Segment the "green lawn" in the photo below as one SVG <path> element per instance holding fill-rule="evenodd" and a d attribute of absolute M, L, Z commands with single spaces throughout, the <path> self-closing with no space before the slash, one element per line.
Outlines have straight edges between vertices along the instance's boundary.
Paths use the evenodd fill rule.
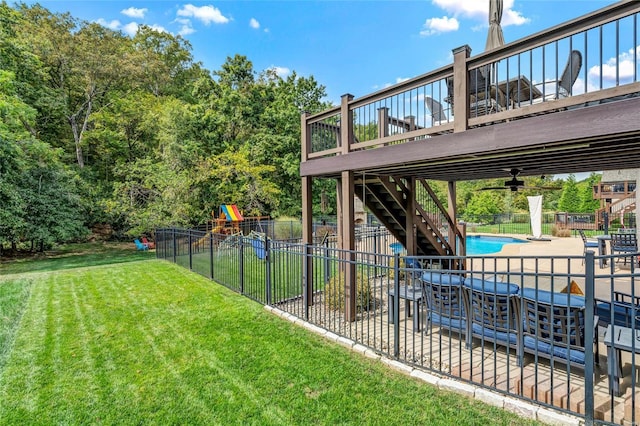
<path fill-rule="evenodd" d="M 31 263 L 32 274 L 17 266 L 2 265 L 21 273 L 0 275 L 0 425 L 47 424 L 215 424 L 298 425 L 321 424 L 535 424 L 506 412 L 438 389 L 395 372 L 375 361 L 369 360 L 266 312 L 262 306 L 179 266 L 153 259 L 135 260 L 140 254 L 132 252 L 130 262 L 102 264 L 103 257 L 90 254 L 72 257 L 68 269 L 61 260 L 43 266 L 36 262 Z"/>

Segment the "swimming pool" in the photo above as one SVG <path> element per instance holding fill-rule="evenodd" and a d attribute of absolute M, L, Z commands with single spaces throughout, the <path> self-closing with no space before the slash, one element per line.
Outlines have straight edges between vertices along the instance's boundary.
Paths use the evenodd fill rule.
<path fill-rule="evenodd" d="M 505 244 L 521 243 L 528 243 L 528 241 L 511 237 L 479 235 L 466 236 L 466 249 L 467 255 L 479 255 L 496 253 L 502 250 L 502 249 Z"/>

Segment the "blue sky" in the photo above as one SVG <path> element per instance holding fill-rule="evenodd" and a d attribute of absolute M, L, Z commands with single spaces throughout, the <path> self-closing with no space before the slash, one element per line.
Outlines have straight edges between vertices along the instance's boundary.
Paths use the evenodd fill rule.
<path fill-rule="evenodd" d="M 293 71 L 302 76 L 312 76 L 326 88 L 328 100 L 338 105 L 341 94 L 352 93 L 356 98 L 435 69 L 452 62 L 452 50 L 467 43 L 472 49 L 472 54 L 484 51 L 488 25 L 488 0 L 360 1 L 269 1 L 265 0 L 241 1 L 45 1 L 38 2 L 53 12 L 67 12 L 79 19 L 98 22 L 127 34 L 134 34 L 138 25 L 143 24 L 184 37 L 192 44 L 194 58 L 210 70 L 218 70 L 228 56 L 245 55 L 253 64 L 256 72 L 275 67 L 283 77 Z M 506 43 L 513 41 L 612 4 L 612 0 L 505 0 L 502 24 Z"/>

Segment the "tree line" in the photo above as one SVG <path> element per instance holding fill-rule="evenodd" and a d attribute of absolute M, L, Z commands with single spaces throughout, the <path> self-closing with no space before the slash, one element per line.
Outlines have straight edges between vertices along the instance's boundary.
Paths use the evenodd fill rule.
<path fill-rule="evenodd" d="M 108 227 L 116 237 L 130 238 L 164 226 L 193 226 L 207 221 L 220 204 L 235 203 L 246 215 L 299 216 L 302 206 L 299 174 L 300 154 L 300 114 L 304 111 L 314 113 L 330 108 L 324 87 L 313 78 L 291 74 L 283 78 L 270 69 L 257 71 L 246 56 L 228 57 L 219 70 L 208 70 L 193 57 L 191 45 L 183 37 L 141 26 L 133 38 L 95 23 L 76 19 L 68 13 L 54 13 L 37 4 L 9 6 L 4 0 L 0 5 L 0 252 L 7 247 L 43 250 L 53 244 L 85 238 L 99 225 Z M 480 182 L 463 182 L 458 193 L 461 212 L 477 214 L 496 210 L 523 209 L 521 193 L 476 192 Z M 335 214 L 335 181 L 318 179 L 314 183 L 314 214 Z M 547 201 L 547 208 L 562 203 L 558 195 Z M 434 184 L 442 192 L 444 185 Z"/>

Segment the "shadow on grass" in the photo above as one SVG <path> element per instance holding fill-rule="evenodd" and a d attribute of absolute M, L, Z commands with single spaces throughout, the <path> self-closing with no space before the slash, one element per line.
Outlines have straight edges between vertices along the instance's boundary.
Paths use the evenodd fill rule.
<path fill-rule="evenodd" d="M 0 276 L 5 275 L 32 272 L 43 272 L 118 263 L 155 259 L 155 251 L 138 251 L 133 243 L 94 242 L 90 243 L 62 245 L 44 253 L 38 253 L 27 257 L 23 256 L 18 258 L 0 258 Z"/>

